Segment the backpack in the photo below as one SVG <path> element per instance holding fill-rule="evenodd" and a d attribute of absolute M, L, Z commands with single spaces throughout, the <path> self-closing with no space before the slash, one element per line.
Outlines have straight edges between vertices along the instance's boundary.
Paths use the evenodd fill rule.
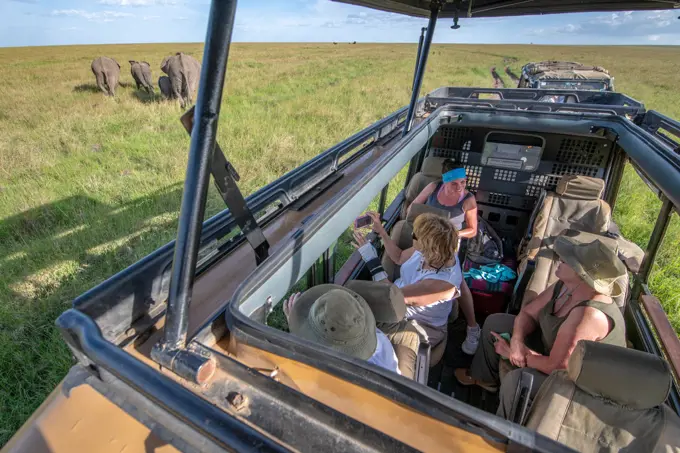
<path fill-rule="evenodd" d="M 503 258 L 503 247 L 502 240 L 487 221 L 478 216 L 478 231 L 476 236 L 468 239 L 466 251 L 466 258 L 477 264 L 483 265 L 500 263 Z"/>

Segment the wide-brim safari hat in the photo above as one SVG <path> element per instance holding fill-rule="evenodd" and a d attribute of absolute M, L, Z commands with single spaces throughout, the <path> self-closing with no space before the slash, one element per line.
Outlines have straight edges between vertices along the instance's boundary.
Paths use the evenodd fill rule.
<path fill-rule="evenodd" d="M 374 354 L 377 344 L 376 324 L 373 313 L 364 299 L 353 291 L 338 285 L 326 284 L 313 287 L 302 293 L 292 307 L 289 319 L 289 329 L 295 335 L 357 358 L 367 360 Z"/>
<path fill-rule="evenodd" d="M 621 277 L 625 275 L 626 271 L 625 267 L 613 249 L 597 239 L 591 242 L 583 243 L 566 236 L 559 236 L 554 244 L 554 250 L 564 262 L 570 266 L 588 285 L 601 294 L 612 297 L 619 297 L 623 291 L 620 284 Z"/>

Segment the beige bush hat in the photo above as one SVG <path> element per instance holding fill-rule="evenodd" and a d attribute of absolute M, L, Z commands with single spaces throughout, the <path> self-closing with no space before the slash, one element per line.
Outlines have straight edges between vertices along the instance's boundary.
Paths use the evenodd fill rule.
<path fill-rule="evenodd" d="M 292 307 L 289 319 L 290 332 L 297 336 L 320 344 L 346 354 L 365 360 L 369 359 L 374 353 L 377 347 L 376 324 L 373 313 L 364 299 L 353 291 L 338 285 L 325 284 L 313 287 L 302 293 Z"/>
<path fill-rule="evenodd" d="M 625 267 L 618 257 L 615 251 L 608 247 L 601 241 L 597 239 L 588 243 L 582 243 L 570 237 L 560 235 L 554 243 L 554 250 L 564 262 L 570 266 L 587 284 L 601 294 L 616 298 L 622 294 L 622 289 L 618 280 L 627 273 Z"/>

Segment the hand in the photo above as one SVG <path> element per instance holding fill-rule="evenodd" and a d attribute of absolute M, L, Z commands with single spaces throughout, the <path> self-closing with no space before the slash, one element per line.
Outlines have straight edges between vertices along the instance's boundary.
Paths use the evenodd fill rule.
<path fill-rule="evenodd" d="M 509 360 L 514 366 L 522 368 L 527 366 L 526 363 L 526 356 L 530 352 L 526 345 L 522 341 L 512 338 L 510 342 L 510 353 Z"/>
<path fill-rule="evenodd" d="M 382 221 L 379 213 L 371 211 L 367 211 L 366 215 L 370 216 L 373 221 L 372 226 L 372 230 L 378 234 L 380 235 L 385 234 L 386 234 L 386 232 L 382 224 Z"/>
<path fill-rule="evenodd" d="M 495 351 L 496 353 L 505 358 L 509 358 L 510 354 L 510 346 L 507 341 L 503 338 L 496 332 L 490 332 L 492 336 L 494 336 L 497 340 L 494 345 Z"/>
<path fill-rule="evenodd" d="M 285 315 L 287 320 L 288 320 L 294 304 L 298 299 L 300 297 L 301 293 L 297 292 L 292 295 L 288 299 L 284 301 L 283 309 L 284 315 Z"/>
<path fill-rule="evenodd" d="M 354 231 L 353 232 L 353 236 L 354 240 L 352 243 L 353 246 L 358 249 L 368 243 L 367 239 L 364 237 L 360 230 L 356 230 Z"/>

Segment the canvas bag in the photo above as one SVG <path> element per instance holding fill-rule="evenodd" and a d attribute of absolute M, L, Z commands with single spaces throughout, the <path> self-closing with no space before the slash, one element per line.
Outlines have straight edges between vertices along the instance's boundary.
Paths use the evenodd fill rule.
<path fill-rule="evenodd" d="M 503 258 L 503 247 L 501 239 L 488 222 L 482 218 L 478 216 L 478 231 L 476 236 L 468 239 L 466 250 L 466 258 L 471 261 L 477 264 L 483 265 L 500 263 Z"/>

